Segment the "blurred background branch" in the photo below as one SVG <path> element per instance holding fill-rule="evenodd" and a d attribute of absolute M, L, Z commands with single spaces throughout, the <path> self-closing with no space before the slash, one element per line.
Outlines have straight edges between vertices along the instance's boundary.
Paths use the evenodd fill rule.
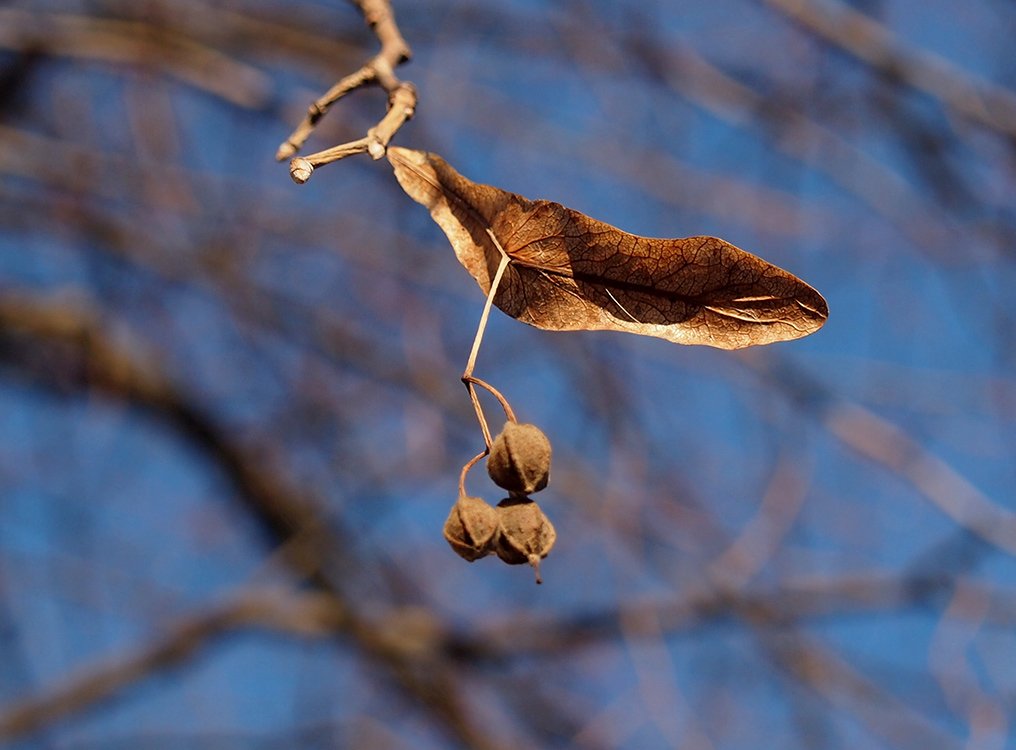
<path fill-rule="evenodd" d="M 1012 742 L 1016 655 L 1014 273 L 1016 230 L 1011 42 L 1016 9 L 986 0 L 955 8 L 913 0 L 679 3 L 395 3 L 398 25 L 369 3 L 43 2 L 0 7 L 0 664 L 0 734 L 11 747 L 699 748 L 1005 747 Z M 403 196 L 384 162 L 349 159 L 297 190 L 272 156 L 314 99 L 347 70 L 364 90 L 312 125 L 321 143 L 361 143 L 389 109 L 412 44 L 415 93 L 382 141 L 439 152 L 471 179 L 563 204 L 645 236 L 719 235 L 790 270 L 821 290 L 831 305 L 829 325 L 807 340 L 738 355 L 595 333 L 550 335 L 493 315 L 478 377 L 494 373 L 523 420 L 540 424 L 556 447 L 544 508 L 560 534 L 537 590 L 526 570 L 458 559 L 440 537 L 462 463 L 477 451 L 472 413 L 458 380 L 483 298 L 424 211 Z M 469 492 L 499 501 L 480 471 L 469 475 Z"/>

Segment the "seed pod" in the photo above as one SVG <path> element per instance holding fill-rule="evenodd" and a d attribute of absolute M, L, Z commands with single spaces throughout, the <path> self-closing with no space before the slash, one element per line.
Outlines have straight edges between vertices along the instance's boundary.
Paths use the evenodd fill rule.
<path fill-rule="evenodd" d="M 536 503 L 528 498 L 511 497 L 501 501 L 496 509 L 499 526 L 493 545 L 498 556 L 508 564 L 529 564 L 534 568 L 537 584 L 542 583 L 539 570 L 540 560 L 548 555 L 556 540 L 556 532 L 553 526 Z"/>
<path fill-rule="evenodd" d="M 513 493 L 528 494 L 543 489 L 548 483 L 552 449 L 549 441 L 545 434 L 535 425 L 512 422 L 507 422 L 492 444 L 487 462 L 488 473 L 495 484 Z"/>
<path fill-rule="evenodd" d="M 458 555 L 471 562 L 494 553 L 493 543 L 498 527 L 498 517 L 494 508 L 480 498 L 461 495 L 453 507 L 444 525 L 444 536 L 452 548 Z"/>

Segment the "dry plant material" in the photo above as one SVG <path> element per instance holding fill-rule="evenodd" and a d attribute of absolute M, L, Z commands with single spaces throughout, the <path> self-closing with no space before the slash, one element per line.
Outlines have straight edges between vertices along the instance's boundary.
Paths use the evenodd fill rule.
<path fill-rule="evenodd" d="M 494 542 L 494 548 L 499 558 L 506 563 L 514 565 L 528 563 L 533 567 L 538 585 L 542 582 L 539 569 L 540 560 L 548 555 L 556 540 L 556 531 L 535 501 L 525 497 L 510 497 L 501 501 L 496 508 L 499 526 Z"/>
<path fill-rule="evenodd" d="M 384 117 L 361 138 L 303 157 L 292 158 L 290 162 L 290 176 L 298 184 L 305 183 L 317 167 L 360 153 L 368 153 L 375 160 L 384 156 L 389 142 L 403 125 L 413 116 L 417 102 L 417 93 L 413 84 L 399 80 L 394 69 L 411 58 L 411 51 L 399 29 L 389 0 L 352 0 L 359 8 L 382 45 L 380 52 L 356 71 L 337 82 L 330 90 L 310 105 L 304 119 L 277 150 L 276 159 L 283 160 L 294 156 L 302 147 L 320 120 L 333 104 L 349 93 L 368 86 L 380 86 L 388 93 L 388 105 Z"/>
<path fill-rule="evenodd" d="M 463 495 L 458 498 L 445 523 L 444 536 L 452 548 L 459 556 L 471 562 L 495 552 L 493 544 L 499 527 L 499 517 L 494 508 L 480 498 Z"/>
<path fill-rule="evenodd" d="M 487 471 L 493 482 L 509 492 L 527 495 L 545 488 L 548 482 L 552 450 L 550 442 L 546 436 L 539 428 L 532 424 L 508 421 L 493 442 L 487 461 Z"/>
<path fill-rule="evenodd" d="M 647 238 L 627 233 L 549 200 L 532 201 L 513 193 L 467 180 L 436 154 L 392 146 L 387 154 L 404 192 L 426 207 L 447 236 L 461 262 L 499 309 L 522 322 L 547 330 L 616 330 L 662 338 L 673 342 L 734 349 L 803 337 L 821 328 L 828 315 L 827 303 L 817 291 L 791 274 L 718 238 L 705 236 L 674 239 Z M 493 283 L 500 270 L 500 285 Z"/>
<path fill-rule="evenodd" d="M 733 349 L 799 338 L 818 330 L 829 316 L 826 302 L 818 292 L 793 275 L 716 237 L 657 239 L 630 234 L 554 202 L 531 199 L 466 179 L 435 154 L 388 145 L 393 137 L 413 115 L 417 102 L 416 88 L 396 77 L 395 68 L 411 56 L 388 0 L 354 0 L 381 43 L 380 52 L 311 105 L 305 119 L 278 149 L 277 159 L 294 157 L 325 113 L 337 100 L 363 87 L 378 85 L 388 93 L 387 113 L 363 138 L 290 161 L 292 179 L 305 183 L 316 167 L 362 152 L 377 160 L 386 154 L 405 193 L 424 206 L 446 234 L 458 258 L 487 296 L 462 378 L 481 428 L 485 449 L 464 465 L 459 477 L 459 497 L 444 524 L 444 536 L 457 554 L 470 562 L 495 553 L 507 564 L 531 564 L 540 583 L 539 564 L 556 542 L 556 530 L 529 495 L 547 487 L 552 451 L 548 438 L 536 425 L 518 423 L 509 402 L 494 386 L 474 376 L 474 369 L 492 305 L 524 323 L 548 330 L 614 330 L 658 337 L 673 342 Z M 511 494 L 495 507 L 465 492 L 466 473 L 486 455 L 489 478 Z M 486 390 L 498 400 L 508 421 L 493 439 L 476 388 Z"/>

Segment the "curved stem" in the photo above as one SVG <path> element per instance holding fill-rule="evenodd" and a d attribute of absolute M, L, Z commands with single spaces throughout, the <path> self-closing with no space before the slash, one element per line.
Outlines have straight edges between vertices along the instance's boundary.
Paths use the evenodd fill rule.
<path fill-rule="evenodd" d="M 469 461 L 463 468 L 460 474 L 459 485 L 459 496 L 466 496 L 465 487 L 465 479 L 468 472 L 476 463 L 489 454 L 489 448 L 487 448 Z"/>
<path fill-rule="evenodd" d="M 513 422 L 518 422 L 517 418 L 512 408 L 506 399 L 500 391 L 490 384 L 474 376 L 463 376 L 463 379 L 470 383 L 480 386 L 492 394 L 498 400 L 504 411 L 507 418 Z"/>

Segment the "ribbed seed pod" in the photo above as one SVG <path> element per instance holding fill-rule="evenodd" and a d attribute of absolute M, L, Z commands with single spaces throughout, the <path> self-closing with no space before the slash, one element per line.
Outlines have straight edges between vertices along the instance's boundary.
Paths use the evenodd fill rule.
<path fill-rule="evenodd" d="M 458 555 L 471 562 L 495 552 L 493 544 L 498 528 L 499 519 L 495 509 L 480 498 L 461 495 L 453 507 L 444 525 L 444 536 L 452 548 Z"/>
<path fill-rule="evenodd" d="M 542 583 L 539 570 L 540 560 L 548 555 L 556 540 L 556 532 L 552 524 L 535 502 L 528 498 L 511 497 L 501 501 L 496 508 L 499 526 L 493 542 L 494 550 L 503 561 L 509 564 L 530 564 L 534 569 L 537 583 Z"/>
<path fill-rule="evenodd" d="M 502 430 L 493 441 L 487 463 L 488 474 L 497 485 L 511 492 L 527 495 L 545 488 L 548 484 L 552 449 L 549 440 L 539 428 L 532 424 L 507 422 Z"/>

